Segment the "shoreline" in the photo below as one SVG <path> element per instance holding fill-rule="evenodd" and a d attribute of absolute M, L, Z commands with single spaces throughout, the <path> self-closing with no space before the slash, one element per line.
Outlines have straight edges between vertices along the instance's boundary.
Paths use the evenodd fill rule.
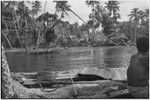
<path fill-rule="evenodd" d="M 85 48 L 89 49 L 96 48 L 112 48 L 117 47 L 115 48 L 125 47 L 129 47 L 127 46 L 103 46 L 101 47 L 62 47 L 48 48 L 40 48 L 32 49 L 30 50 L 29 48 L 29 52 L 49 52 L 57 50 L 55 51 L 59 50 L 57 51 L 61 50 L 59 51 L 64 50 L 65 50 L 68 49 L 66 50 L 72 49 L 76 49 L 74 50 L 78 49 L 76 50 L 83 48 L 87 49 Z M 26 52 L 26 49 L 22 48 L 15 48 L 11 49 L 7 49 L 5 50 L 6 54 L 8 52 Z M 134 46 L 129 46 L 132 47 L 136 47 Z"/>

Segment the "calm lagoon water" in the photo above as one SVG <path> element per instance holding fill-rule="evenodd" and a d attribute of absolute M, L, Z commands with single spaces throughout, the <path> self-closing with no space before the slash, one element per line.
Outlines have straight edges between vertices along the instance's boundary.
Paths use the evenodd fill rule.
<path fill-rule="evenodd" d="M 60 52 L 47 54 L 42 54 L 38 55 L 34 54 L 28 55 L 24 53 L 11 52 L 7 52 L 6 54 L 9 65 L 12 72 L 29 72 L 48 71 L 66 71 L 76 69 L 80 70 L 81 69 L 85 67 L 99 67 L 97 68 L 104 67 L 110 68 L 123 67 L 127 67 L 129 63 L 131 55 L 136 53 L 137 52 L 135 48 L 136 47 L 100 47 L 96 48 L 88 47 L 77 47 L 75 48 L 70 48 L 61 50 Z"/>

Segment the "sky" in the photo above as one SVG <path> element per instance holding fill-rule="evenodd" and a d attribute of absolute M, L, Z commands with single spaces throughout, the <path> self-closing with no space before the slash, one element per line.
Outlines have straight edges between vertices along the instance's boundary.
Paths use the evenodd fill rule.
<path fill-rule="evenodd" d="M 130 11 L 134 8 L 139 8 L 141 10 L 147 9 L 149 8 L 150 0 L 118 0 L 120 3 L 120 10 L 119 12 L 121 16 L 121 19 L 117 20 L 120 21 L 128 21 L 129 19 L 128 14 L 129 16 Z M 65 0 L 68 1 L 68 4 L 71 5 L 71 9 L 82 18 L 87 22 L 89 18 L 88 16 L 91 12 L 91 8 L 87 6 L 85 2 L 87 1 L 85 0 Z M 66 17 L 62 19 L 65 21 L 69 21 L 72 25 L 72 23 L 77 22 L 81 25 L 83 23 L 80 19 L 70 12 L 68 12 L 69 16 L 64 16 Z M 46 4 L 45 12 L 47 12 L 54 14 L 55 12 L 55 7 L 56 3 L 52 2 L 55 0 L 48 0 Z M 43 13 L 44 11 L 44 6 L 46 1 L 41 0 L 42 4 L 42 9 L 41 13 Z M 104 2 L 106 2 L 109 0 L 97 0 L 100 1 L 103 6 L 105 6 Z"/>

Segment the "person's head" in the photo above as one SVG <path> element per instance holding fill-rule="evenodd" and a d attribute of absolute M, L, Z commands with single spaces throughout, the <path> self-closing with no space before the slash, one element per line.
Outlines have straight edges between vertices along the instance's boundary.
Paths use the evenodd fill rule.
<path fill-rule="evenodd" d="M 136 46 L 139 53 L 145 53 L 149 51 L 149 38 L 145 36 L 140 36 L 142 37 L 137 38 L 136 42 Z"/>

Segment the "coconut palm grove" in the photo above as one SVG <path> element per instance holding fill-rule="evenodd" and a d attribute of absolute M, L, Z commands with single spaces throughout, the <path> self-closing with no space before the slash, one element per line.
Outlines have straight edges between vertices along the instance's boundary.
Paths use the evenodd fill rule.
<path fill-rule="evenodd" d="M 127 83 L 127 70 L 130 63 L 130 58 L 138 52 L 136 48 L 136 40 L 142 36 L 149 37 L 149 8 L 143 9 L 136 7 L 129 10 L 126 21 L 120 21 L 124 16 L 121 12 L 121 5 L 124 5 L 123 2 L 115 0 L 82 0 L 89 12 L 86 19 L 73 8 L 78 5 L 74 4 L 74 5 L 67 1 L 51 0 L 49 1 L 1 1 L 1 48 L 2 53 L 1 62 L 1 98 L 4 99 L 8 98 L 11 99 L 75 99 L 112 99 L 137 98 L 129 93 L 126 83 Z M 71 15 L 75 16 L 79 21 L 72 22 L 68 19 Z M 45 9 L 48 7 L 54 9 L 54 13 L 51 12 L 51 9 Z M 50 1 L 55 7 L 50 7 L 49 5 Z M 136 2 L 142 2 L 137 0 Z"/>

